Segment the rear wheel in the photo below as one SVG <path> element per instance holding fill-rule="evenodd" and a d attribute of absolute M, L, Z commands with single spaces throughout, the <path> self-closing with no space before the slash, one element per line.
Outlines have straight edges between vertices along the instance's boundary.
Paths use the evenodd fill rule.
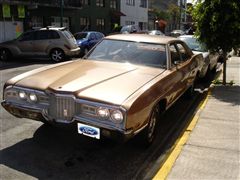
<path fill-rule="evenodd" d="M 7 49 L 0 49 L 0 61 L 6 61 L 10 59 L 11 55 L 10 51 Z"/>
<path fill-rule="evenodd" d="M 51 51 L 50 56 L 51 60 L 53 60 L 55 62 L 60 62 L 64 60 L 65 56 L 64 52 L 60 49 L 55 49 Z"/>
<path fill-rule="evenodd" d="M 188 89 L 185 94 L 185 97 L 188 99 L 192 99 L 195 93 L 195 90 L 194 90 L 196 87 L 197 82 L 199 82 L 199 75 L 197 74 L 193 82 L 193 83 Z"/>

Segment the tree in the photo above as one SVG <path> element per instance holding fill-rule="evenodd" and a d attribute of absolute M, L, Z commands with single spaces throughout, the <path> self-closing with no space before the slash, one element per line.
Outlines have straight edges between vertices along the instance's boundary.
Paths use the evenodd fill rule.
<path fill-rule="evenodd" d="M 195 6 L 192 13 L 193 19 L 196 23 L 196 35 L 199 40 L 200 41 L 206 44 L 207 48 L 212 51 L 216 51 L 217 52 L 222 51 L 223 57 L 223 85 L 227 84 L 226 83 L 226 66 L 227 54 L 234 48 L 240 47 L 240 0 L 204 0 L 206 1 L 199 0 Z"/>
<path fill-rule="evenodd" d="M 170 3 L 168 7 L 168 12 L 171 18 L 170 18 L 173 25 L 174 25 L 174 29 L 177 29 L 177 25 L 180 20 L 180 8 L 176 5 L 172 3 Z"/>

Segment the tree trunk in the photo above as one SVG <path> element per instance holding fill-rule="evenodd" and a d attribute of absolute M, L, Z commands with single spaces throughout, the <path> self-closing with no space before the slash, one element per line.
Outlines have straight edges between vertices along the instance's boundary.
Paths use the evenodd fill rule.
<path fill-rule="evenodd" d="M 223 52 L 223 85 L 226 85 L 226 65 L 227 57 L 227 53 L 225 52 Z"/>

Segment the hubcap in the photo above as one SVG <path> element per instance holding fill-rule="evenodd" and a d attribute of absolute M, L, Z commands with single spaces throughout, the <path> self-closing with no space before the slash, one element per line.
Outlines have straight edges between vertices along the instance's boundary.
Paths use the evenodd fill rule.
<path fill-rule="evenodd" d="M 150 141 L 152 140 L 155 128 L 157 115 L 156 110 L 155 110 L 152 115 L 149 123 L 148 132 L 148 137 Z"/>
<path fill-rule="evenodd" d="M 57 62 L 62 60 L 63 56 L 63 53 L 61 51 L 55 50 L 52 54 L 52 59 Z"/>

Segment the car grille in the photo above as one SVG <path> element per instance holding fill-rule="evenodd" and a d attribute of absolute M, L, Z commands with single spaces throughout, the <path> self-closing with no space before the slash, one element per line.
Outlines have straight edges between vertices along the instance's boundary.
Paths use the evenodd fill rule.
<path fill-rule="evenodd" d="M 71 121 L 75 113 L 75 102 L 73 97 L 67 97 L 51 95 L 50 98 L 50 107 L 48 111 L 49 115 L 52 119 L 54 119 L 57 121 Z"/>

